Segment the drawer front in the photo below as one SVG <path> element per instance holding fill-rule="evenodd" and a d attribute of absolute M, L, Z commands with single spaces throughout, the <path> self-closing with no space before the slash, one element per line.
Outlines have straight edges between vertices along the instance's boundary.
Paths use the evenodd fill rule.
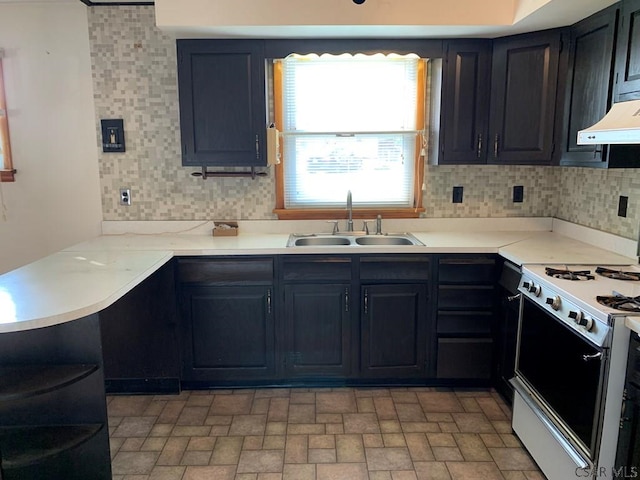
<path fill-rule="evenodd" d="M 475 379 L 489 379 L 491 376 L 492 354 L 493 344 L 491 339 L 459 338 L 439 338 L 438 343 L 437 366 L 437 378 L 449 378 L 454 379 L 458 378 Z"/>
<path fill-rule="evenodd" d="M 490 335 L 492 330 L 493 316 L 492 312 L 485 312 L 438 312 L 437 327 L 438 334 L 449 335 L 467 335 L 471 334 L 478 335 Z"/>
<path fill-rule="evenodd" d="M 352 272 L 352 263 L 350 258 L 346 257 L 327 257 L 323 256 L 311 257 L 283 256 L 282 273 L 284 280 L 289 282 L 308 281 L 350 281 Z"/>
<path fill-rule="evenodd" d="M 440 259 L 439 264 L 439 283 L 456 284 L 481 284 L 494 283 L 496 276 L 496 260 L 493 258 L 482 257 L 480 258 L 448 258 Z"/>
<path fill-rule="evenodd" d="M 360 258 L 360 279 L 365 280 L 401 280 L 426 281 L 429 279 L 430 259 L 427 257 L 395 256 L 373 256 Z"/>
<path fill-rule="evenodd" d="M 438 288 L 438 310 L 472 310 L 493 309 L 495 301 L 495 290 L 493 286 L 468 286 L 440 285 Z"/>
<path fill-rule="evenodd" d="M 259 257 L 255 258 L 211 259 L 178 259 L 178 278 L 181 283 L 273 283 L 274 267 L 272 258 Z"/>

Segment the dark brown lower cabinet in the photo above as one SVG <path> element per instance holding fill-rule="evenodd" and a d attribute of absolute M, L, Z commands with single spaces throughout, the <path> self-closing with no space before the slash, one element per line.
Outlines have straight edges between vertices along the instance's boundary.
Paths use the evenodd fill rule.
<path fill-rule="evenodd" d="M 361 287 L 361 376 L 393 379 L 426 377 L 427 329 L 427 284 L 396 284 L 394 285 L 365 285 Z"/>
<path fill-rule="evenodd" d="M 67 323 L 20 332 L 3 333 L 0 337 L 0 478 L 7 480 L 37 479 L 108 480 L 112 479 L 109 446 L 109 433 L 105 395 L 99 320 L 98 315 L 94 314 Z"/>
<path fill-rule="evenodd" d="M 183 258 L 178 260 L 177 271 L 179 302 L 181 315 L 182 375 L 182 386 L 195 388 L 222 385 L 258 383 L 274 379 L 276 374 L 275 343 L 274 261 L 273 257 L 249 256 L 237 257 Z"/>
<path fill-rule="evenodd" d="M 177 330 L 178 321 L 174 272 L 174 262 L 169 262 L 122 298 L 99 313 L 104 365 L 104 374 L 107 393 L 177 393 L 180 389 L 180 369 Z"/>
<path fill-rule="evenodd" d="M 351 320 L 350 305 L 350 285 L 346 283 L 333 285 L 313 284 L 285 285 L 284 290 L 285 305 L 284 334 L 285 356 L 284 361 L 285 377 L 311 377 L 319 379 L 337 377 L 346 377 L 350 371 Z"/>
<path fill-rule="evenodd" d="M 185 315 L 191 321 L 185 322 L 183 345 L 183 381 L 188 382 L 234 381 L 264 379 L 269 379 L 275 377 L 274 328 L 271 287 L 259 286 L 242 286 L 216 287 L 192 286 L 183 289 L 182 309 Z"/>
<path fill-rule="evenodd" d="M 494 353 L 496 329 L 497 299 L 496 286 L 498 279 L 498 261 L 495 255 L 444 255 L 438 258 L 436 322 L 437 348 L 435 377 L 439 383 L 490 385 L 493 377 L 495 357 Z"/>
<path fill-rule="evenodd" d="M 365 384 L 491 384 L 495 323 L 497 257 L 492 255 L 296 255 L 279 256 L 184 258 L 177 261 L 178 290 L 181 330 L 182 388 L 198 388 L 276 384 L 322 385 Z"/>

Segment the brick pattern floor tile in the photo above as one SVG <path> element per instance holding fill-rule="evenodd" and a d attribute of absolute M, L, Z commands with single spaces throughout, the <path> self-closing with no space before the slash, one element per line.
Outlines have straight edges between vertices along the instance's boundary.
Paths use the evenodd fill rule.
<path fill-rule="evenodd" d="M 511 409 L 496 392 L 490 389 L 409 388 L 279 388 L 184 391 L 177 395 L 137 396 L 116 396 L 107 398 L 113 480 L 469 480 L 546 480 L 511 429 Z"/>

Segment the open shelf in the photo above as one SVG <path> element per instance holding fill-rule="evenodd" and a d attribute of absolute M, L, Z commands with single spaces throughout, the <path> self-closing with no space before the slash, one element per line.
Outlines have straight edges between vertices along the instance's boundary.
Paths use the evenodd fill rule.
<path fill-rule="evenodd" d="M 100 424 L 88 424 L 86 425 L 38 426 L 0 427 L 0 446 L 1 464 L 5 471 L 26 467 L 43 461 L 50 457 L 72 449 L 91 439 L 104 427 Z"/>
<path fill-rule="evenodd" d="M 4 366 L 0 367 L 0 403 L 25 398 L 50 392 L 74 383 L 86 377 L 98 369 L 96 364 L 71 364 L 69 365 L 34 365 Z"/>

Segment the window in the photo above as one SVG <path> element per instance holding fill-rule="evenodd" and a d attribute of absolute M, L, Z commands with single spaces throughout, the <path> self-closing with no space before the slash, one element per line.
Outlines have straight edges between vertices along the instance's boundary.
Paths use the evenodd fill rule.
<path fill-rule="evenodd" d="M 424 147 L 426 82 L 427 62 L 414 55 L 326 55 L 292 55 L 274 63 L 274 88 L 276 125 L 282 134 L 283 164 L 279 167 L 276 212 L 280 218 L 305 218 L 343 216 L 347 192 L 352 191 L 354 207 L 363 216 L 384 212 L 389 216 L 417 216 L 422 209 L 421 202 Z"/>
<path fill-rule="evenodd" d="M 11 156 L 9 137 L 9 130 L 8 123 L 6 102 L 4 84 L 4 80 L 2 64 L 3 54 L 2 50 L 0 50 L 0 182 L 10 182 L 14 181 L 14 172 Z"/>

